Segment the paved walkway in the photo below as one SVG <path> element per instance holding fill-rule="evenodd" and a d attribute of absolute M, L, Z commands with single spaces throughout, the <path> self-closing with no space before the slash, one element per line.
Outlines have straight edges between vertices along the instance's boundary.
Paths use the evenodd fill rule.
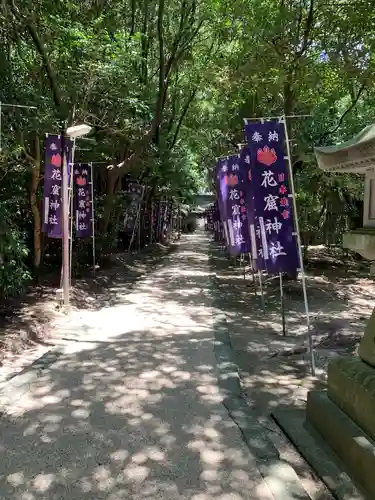
<path fill-rule="evenodd" d="M 210 290 L 210 275 L 208 263 L 208 239 L 200 232 L 182 239 L 179 251 L 167 258 L 165 264 L 139 283 L 130 293 L 117 292 L 117 303 L 73 318 L 82 327 L 65 332 L 60 353 L 47 368 L 38 371 L 38 377 L 26 390 L 18 391 L 16 382 L 8 392 L 8 405 L 0 421 L 0 497 L 9 500 L 101 500 L 271 500 L 275 498 L 260 473 L 258 464 L 246 445 L 239 429 L 222 403 L 223 397 L 219 389 L 214 351 L 214 313 Z M 283 499 L 305 499 L 300 495 L 283 495 Z"/>

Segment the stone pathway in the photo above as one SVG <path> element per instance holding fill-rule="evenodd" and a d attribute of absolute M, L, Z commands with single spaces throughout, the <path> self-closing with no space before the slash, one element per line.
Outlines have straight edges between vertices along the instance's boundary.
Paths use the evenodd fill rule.
<path fill-rule="evenodd" d="M 9 500 L 101 500 L 270 500 L 309 499 L 293 468 L 279 459 L 278 451 L 267 438 L 259 434 L 259 424 L 247 411 L 240 394 L 225 379 L 231 375 L 236 379 L 236 370 L 225 357 L 229 356 L 224 332 L 216 334 L 217 318 L 212 298 L 213 277 L 208 260 L 209 241 L 202 232 L 183 237 L 178 251 L 165 258 L 164 264 L 136 284 L 131 291 L 117 288 L 117 302 L 97 310 L 73 312 L 65 327 L 61 324 L 57 349 L 31 368 L 5 385 L 0 398 L 2 406 L 0 453 L 0 497 Z"/>

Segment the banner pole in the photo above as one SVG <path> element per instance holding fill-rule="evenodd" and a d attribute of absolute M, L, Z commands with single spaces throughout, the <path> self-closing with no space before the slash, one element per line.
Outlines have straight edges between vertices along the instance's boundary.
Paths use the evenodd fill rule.
<path fill-rule="evenodd" d="M 301 272 L 302 284 L 304 300 L 306 319 L 308 334 L 308 344 L 310 356 L 311 371 L 313 376 L 315 376 L 315 360 L 313 342 L 311 330 L 309 308 L 307 293 L 306 280 L 304 269 L 302 249 L 300 233 L 298 216 L 293 173 L 292 168 L 289 139 L 286 120 L 286 116 L 284 114 L 279 120 L 284 126 L 285 136 L 290 182 L 292 194 L 295 225 Z"/>
<path fill-rule="evenodd" d="M 263 276 L 261 270 L 258 270 L 258 274 L 260 290 L 261 306 L 264 313 L 265 310 L 265 304 L 263 288 Z"/>
<path fill-rule="evenodd" d="M 252 256 L 251 252 L 248 253 L 249 261 L 249 266 L 251 270 L 253 287 L 254 289 L 254 294 L 256 298 L 257 292 L 257 287 L 256 282 L 254 269 Z"/>
<path fill-rule="evenodd" d="M 154 223 L 154 204 L 155 203 L 151 202 L 151 212 L 150 229 L 150 244 L 154 243 L 153 242 Z"/>
<path fill-rule="evenodd" d="M 76 138 L 74 138 L 73 141 L 72 155 L 71 158 L 70 169 L 68 169 L 68 173 L 70 172 L 69 192 L 70 222 L 70 253 L 69 257 L 70 261 L 69 266 L 70 270 L 69 279 L 69 285 L 71 288 L 72 265 L 72 257 L 73 235 L 73 197 L 74 195 L 73 190 L 74 186 L 73 184 L 74 174 L 73 169 L 74 171 L 74 162 L 76 143 Z"/>
<path fill-rule="evenodd" d="M 70 206 L 69 193 L 68 168 L 68 160 L 65 153 L 65 124 L 63 124 L 61 132 L 61 145 L 62 167 L 62 213 L 63 233 L 62 237 L 63 257 L 63 287 L 64 307 L 68 310 L 70 303 L 70 271 L 69 273 L 70 261 L 69 224 L 69 210 Z"/>
<path fill-rule="evenodd" d="M 180 240 L 181 234 L 181 205 L 179 200 L 178 205 L 177 222 L 177 228 L 178 236 L 177 234 L 178 240 Z"/>
<path fill-rule="evenodd" d="M 95 276 L 96 270 L 96 255 L 95 224 L 95 220 L 94 215 L 95 217 L 94 200 L 94 184 L 93 169 L 93 165 L 94 164 L 90 163 L 91 179 L 91 211 L 92 233 L 92 250 L 93 268 L 93 272 Z"/>
<path fill-rule="evenodd" d="M 138 252 L 140 252 L 141 246 L 141 228 L 142 220 L 141 216 L 142 212 L 142 207 L 143 203 L 141 203 L 140 213 L 138 227 L 137 237 L 138 247 Z"/>
<path fill-rule="evenodd" d="M 284 296 L 283 283 L 283 276 L 281 272 L 279 272 L 280 293 L 280 303 L 281 309 L 282 325 L 282 329 L 283 335 L 285 338 L 286 334 L 286 327 L 285 308 Z"/>

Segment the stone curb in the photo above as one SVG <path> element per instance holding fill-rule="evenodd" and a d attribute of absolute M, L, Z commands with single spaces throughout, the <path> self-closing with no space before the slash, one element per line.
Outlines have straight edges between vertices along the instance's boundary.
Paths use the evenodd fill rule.
<path fill-rule="evenodd" d="M 316 472 L 333 496 L 338 500 L 365 500 L 365 496 L 359 491 L 349 476 L 345 471 L 345 467 L 326 443 L 323 439 L 307 421 L 306 423 L 304 410 L 297 410 L 284 405 L 273 412 L 271 416 L 300 453 Z"/>

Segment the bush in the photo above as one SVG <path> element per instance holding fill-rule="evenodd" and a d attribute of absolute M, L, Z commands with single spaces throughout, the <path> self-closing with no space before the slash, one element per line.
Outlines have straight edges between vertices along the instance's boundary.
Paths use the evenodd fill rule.
<path fill-rule="evenodd" d="M 31 275 L 26 263 L 29 252 L 29 250 L 25 242 L 26 237 L 12 222 L 4 207 L 0 205 L 0 300 L 13 296 L 19 295 L 25 288 L 31 277 Z"/>

